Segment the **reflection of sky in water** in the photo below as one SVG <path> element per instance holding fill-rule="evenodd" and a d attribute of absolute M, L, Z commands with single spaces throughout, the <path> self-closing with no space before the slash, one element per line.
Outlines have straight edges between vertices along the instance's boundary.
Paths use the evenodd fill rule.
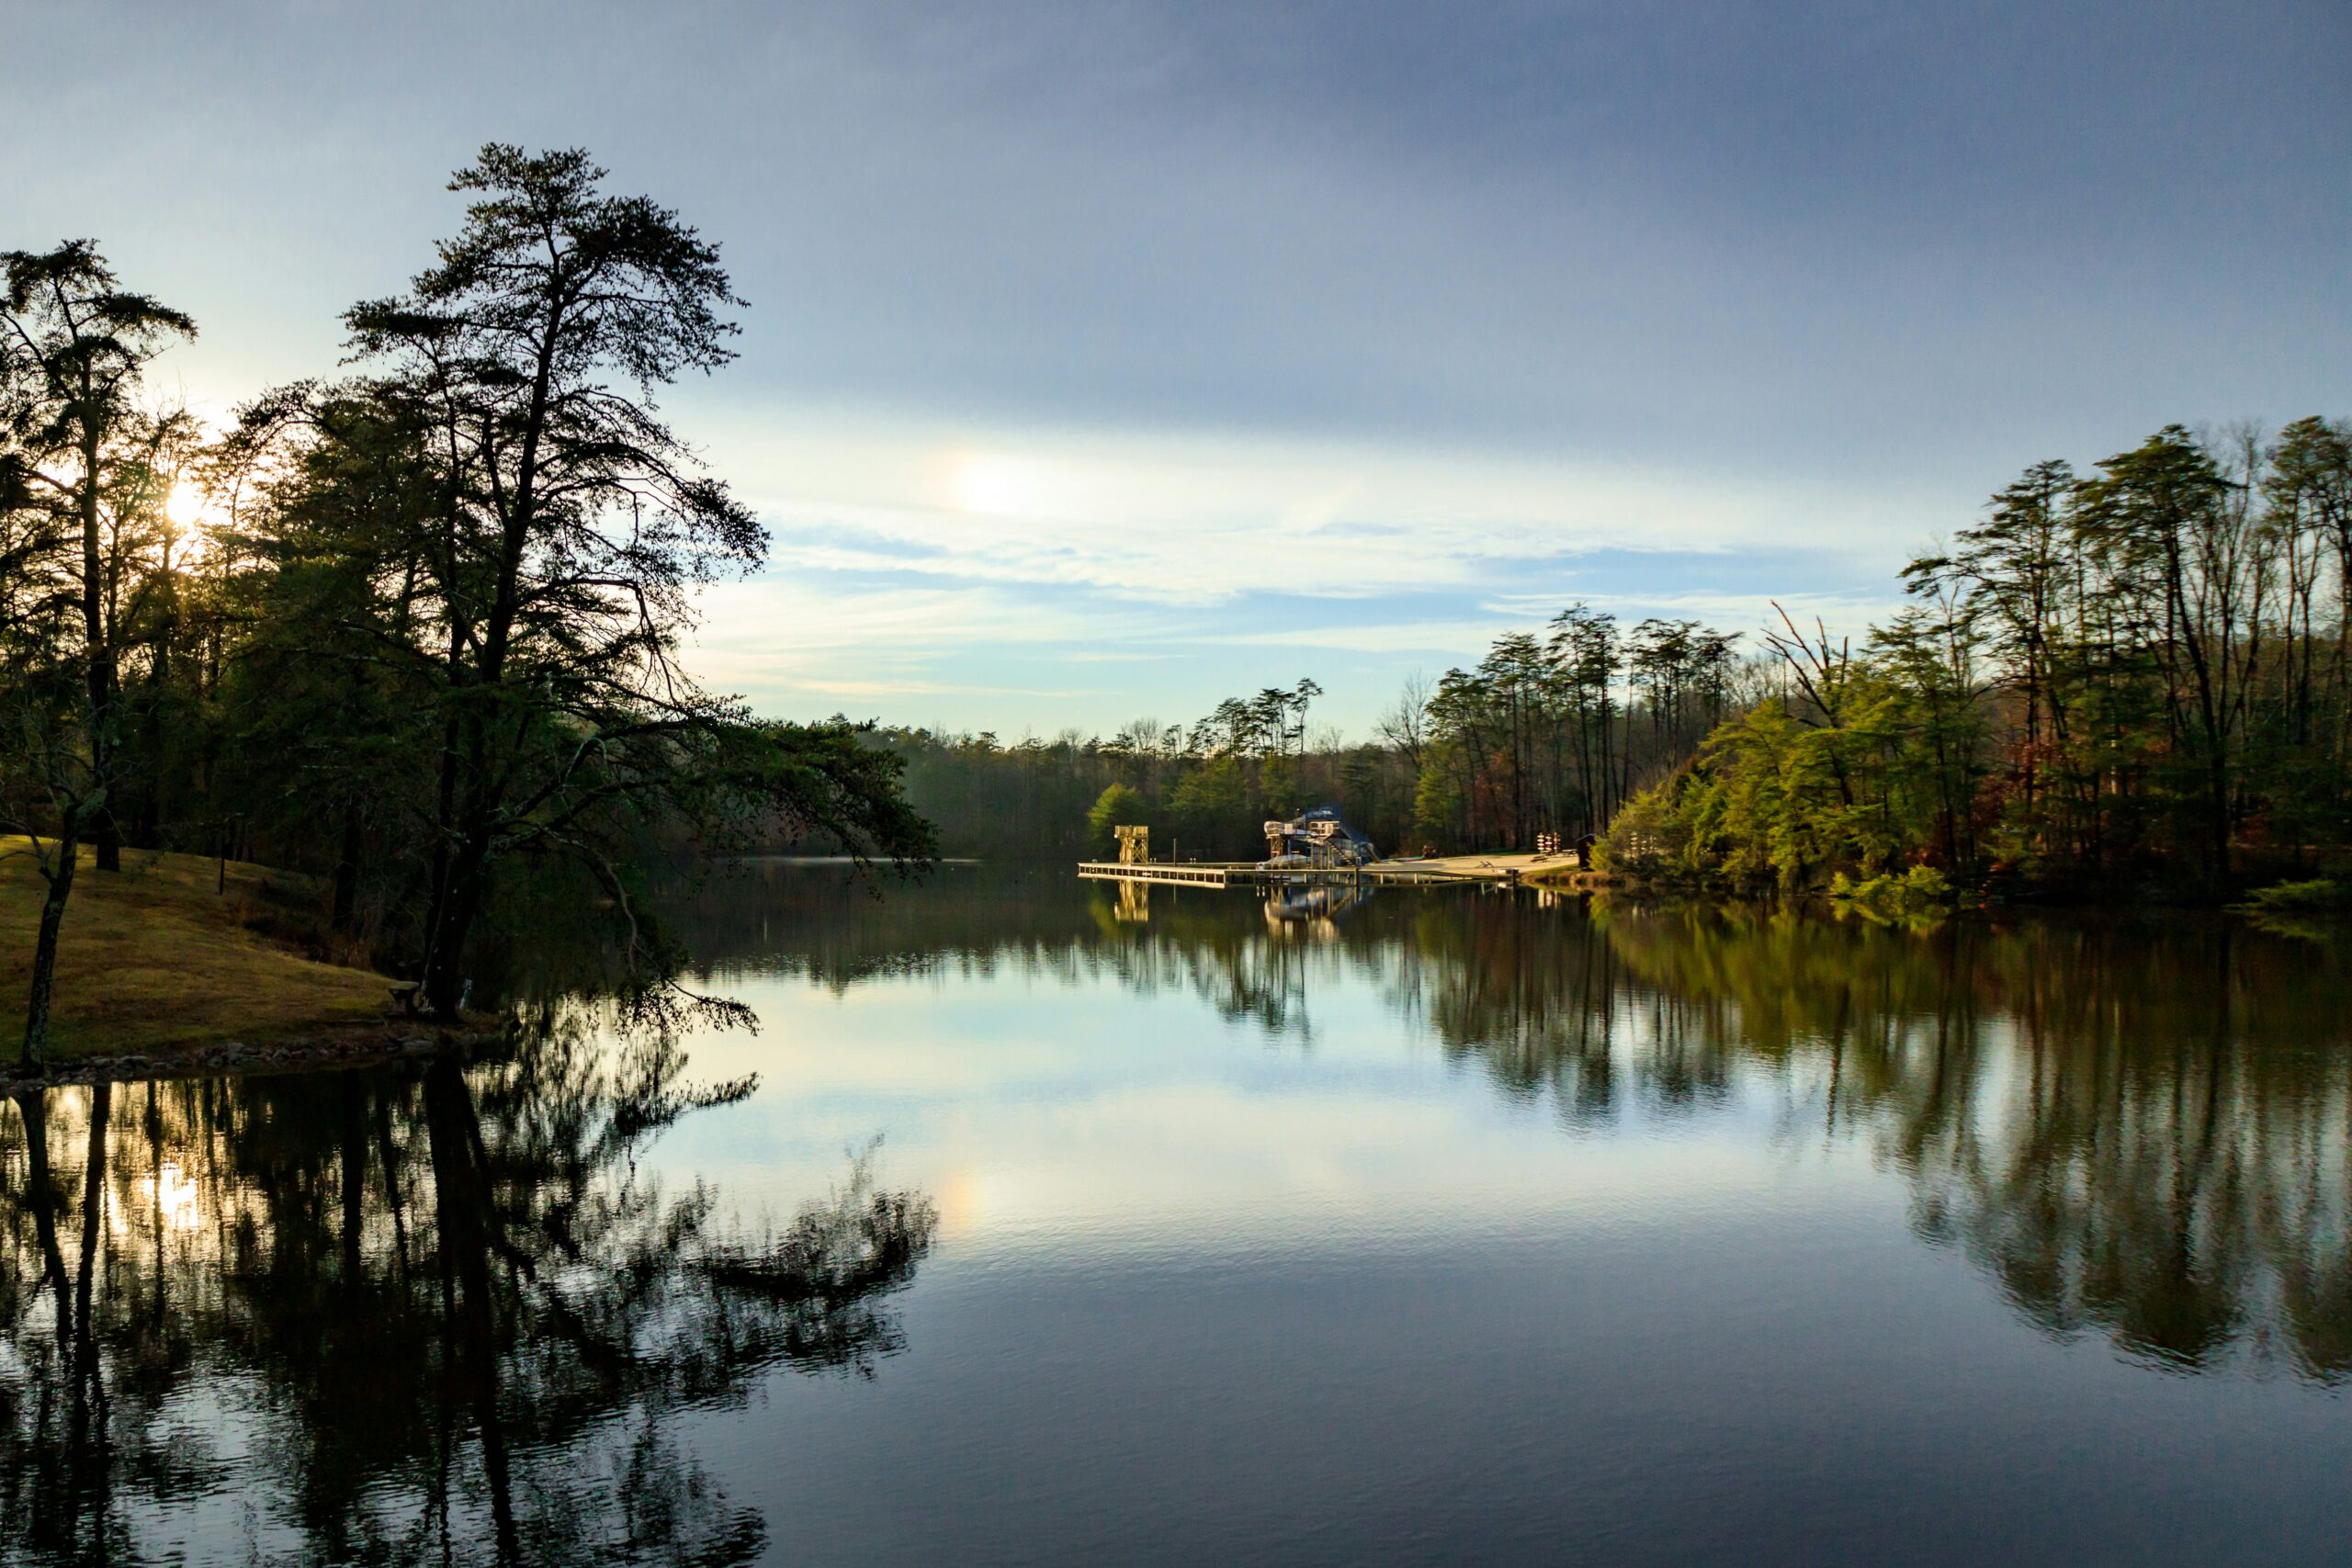
<path fill-rule="evenodd" d="M 760 1074 L 761 1093 L 678 1129 L 659 1156 L 717 1179 L 734 1198 L 770 1186 L 782 1204 L 838 1167 L 842 1147 L 880 1132 L 891 1176 L 939 1197 L 945 1241 L 968 1257 L 1102 1248 L 1228 1251 L 1409 1247 L 1420 1233 L 1628 1225 L 1781 1201 L 1770 1189 L 1795 1179 L 1818 1201 L 1854 1201 L 1869 1178 L 1860 1150 L 1785 1146 L 1770 1136 L 1787 1110 L 1778 1086 L 1749 1083 L 1704 1122 L 1655 1115 L 1633 1099 L 1603 1136 L 1567 1137 L 1544 1099 L 1508 1099 L 1470 1065 L 1448 1061 L 1376 989 L 1343 965 L 1317 964 L 1309 985 L 1317 1026 L 1314 1044 L 1219 1019 L 1182 989 L 1140 996 L 1107 975 L 1075 981 L 1003 974 L 985 982 L 870 980 L 837 999 L 797 978 L 747 980 L 733 987 L 764 1020 L 760 1036 L 705 1038 L 693 1050 L 698 1075 Z"/>
<path fill-rule="evenodd" d="M 682 1125 L 657 1149 L 657 1164 L 718 1182 L 735 1203 L 782 1210 L 838 1169 L 842 1149 L 881 1133 L 887 1177 L 935 1196 L 943 1236 L 901 1308 L 908 1346 L 871 1383 L 777 1379 L 750 1411 L 709 1418 L 697 1449 L 738 1495 L 759 1498 L 782 1535 L 844 1557 L 1089 1561 L 1545 1559 L 2132 1562 L 2179 1557 L 2324 1561 L 2352 1543 L 2352 1512 L 2337 1488 L 2352 1449 L 2345 1393 L 2218 1356 L 2202 1377 L 2167 1376 L 2092 1330 L 2038 1334 L 1958 1248 L 1920 1245 L 1914 1175 L 1867 1110 L 1826 1120 L 1827 1055 L 1732 1060 L 1721 1087 L 1668 1107 L 1630 1069 L 1606 1111 L 1570 1119 L 1554 1088 L 1507 1091 L 1474 1056 L 1447 1053 L 1422 1010 L 1401 1009 L 1383 964 L 1342 944 L 1311 951 L 1295 985 L 1312 1027 L 1224 1018 L 1185 983 L 1143 989 L 1102 967 L 951 961 L 831 988 L 747 964 L 726 985 L 761 1013 L 762 1034 L 698 1042 L 697 1075 L 760 1074 L 758 1095 Z M 2015 1028 L 1987 1010 L 1968 1073 L 1988 1134 L 2031 1092 Z M 1620 1069 L 1654 1037 L 1638 1004 L 1613 1017 Z"/>

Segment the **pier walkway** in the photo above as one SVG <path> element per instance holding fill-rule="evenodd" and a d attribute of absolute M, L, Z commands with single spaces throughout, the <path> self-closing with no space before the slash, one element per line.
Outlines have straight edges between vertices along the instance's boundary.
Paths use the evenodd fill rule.
<path fill-rule="evenodd" d="M 1237 883 L 1256 880 L 1261 874 L 1256 866 L 1245 863 L 1136 863 L 1091 862 L 1079 863 L 1079 874 L 1081 878 L 1138 882 L 1165 883 L 1224 887 Z"/>
<path fill-rule="evenodd" d="M 1574 851 L 1548 856 L 1512 853 L 1378 861 L 1359 866 L 1325 868 L 1270 868 L 1253 863 L 1161 862 L 1083 862 L 1077 866 L 1080 878 L 1217 887 L 1303 880 L 1366 882 L 1386 884 L 1455 882 L 1517 883 L 1525 873 L 1538 869 L 1578 867 L 1579 858 Z"/>

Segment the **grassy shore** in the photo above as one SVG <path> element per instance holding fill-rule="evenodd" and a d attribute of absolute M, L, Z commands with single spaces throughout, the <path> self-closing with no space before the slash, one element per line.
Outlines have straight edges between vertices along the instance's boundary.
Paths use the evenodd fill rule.
<path fill-rule="evenodd" d="M 101 875 L 85 849 L 62 929 L 51 1026 L 51 1056 L 55 1060 L 204 1044 L 221 1040 L 277 1041 L 379 1018 L 388 1003 L 387 980 L 366 971 L 321 961 L 320 891 L 311 880 L 255 865 L 229 862 L 222 889 L 217 862 L 204 857 L 126 851 L 120 874 Z M 15 1060 L 43 891 L 27 840 L 0 837 L 0 1063 Z"/>

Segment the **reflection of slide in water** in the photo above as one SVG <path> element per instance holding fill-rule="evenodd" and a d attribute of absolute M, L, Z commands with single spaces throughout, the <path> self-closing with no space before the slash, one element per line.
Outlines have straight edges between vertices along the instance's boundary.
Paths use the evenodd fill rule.
<path fill-rule="evenodd" d="M 1329 920 L 1370 899 L 1373 890 L 1372 885 L 1357 882 L 1316 881 L 1275 884 L 1270 890 L 1263 908 L 1268 923 L 1278 927 L 1295 922 Z"/>
<path fill-rule="evenodd" d="M 1263 826 L 1270 855 L 1261 865 L 1267 870 L 1303 867 L 1331 869 L 1365 865 L 1379 858 L 1371 841 L 1346 823 L 1334 807 L 1321 806 L 1286 821 L 1266 821 Z"/>

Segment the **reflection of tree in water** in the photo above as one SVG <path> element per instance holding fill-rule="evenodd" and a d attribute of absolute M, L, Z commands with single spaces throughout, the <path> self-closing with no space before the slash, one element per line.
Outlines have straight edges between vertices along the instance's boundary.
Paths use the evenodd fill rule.
<path fill-rule="evenodd" d="M 2323 1381 L 2352 1380 L 2352 1040 L 2345 1017 L 2352 979 L 2335 950 L 2253 934 L 2222 920 L 1957 922 L 1925 935 L 1781 911 L 1547 911 L 1510 897 L 1439 896 L 1383 900 L 1356 913 L 1335 945 L 1312 949 L 1265 938 L 1236 898 L 1216 933 L 1154 920 L 1152 967 L 1192 967 L 1204 993 L 1252 994 L 1270 967 L 1288 964 L 1288 1008 L 1303 1017 L 1316 964 L 1352 966 L 1380 984 L 1456 1058 L 1478 1065 L 1505 1094 L 1550 1100 L 1571 1124 L 1612 1120 L 1635 1101 L 1669 1115 L 1724 1101 L 1744 1085 L 1779 1098 L 1790 1136 L 1860 1137 L 1908 1176 L 1920 1235 L 1964 1251 L 2029 1319 L 2056 1334 L 2096 1332 L 2151 1365 L 2194 1370 L 2242 1354 Z"/>
<path fill-rule="evenodd" d="M 1556 916 L 1492 898 L 1428 910 L 1398 967 L 1405 996 L 1451 1052 L 1480 1062 L 1508 1093 L 1551 1093 L 1572 1120 L 1612 1116 L 1629 1092 L 1668 1111 L 1723 1098 L 1743 1078 L 1780 1093 L 1795 1130 L 1808 1115 L 1826 1137 L 1862 1135 L 1909 1176 L 1920 1234 L 1965 1251 L 2030 1319 L 2055 1333 L 2099 1332 L 2135 1359 L 2193 1369 L 2241 1351 L 2329 1382 L 2352 1377 L 2352 1066 L 2343 1010 L 2352 981 L 2331 952 L 2236 931 L 2228 922 L 1954 924 L 1925 936 L 1785 913 L 1683 911 Z"/>
<path fill-rule="evenodd" d="M 1954 924 L 1927 938 L 1795 918 L 1740 921 L 1686 915 L 1611 919 L 1609 936 L 1635 971 L 1660 987 L 1704 988 L 1729 1004 L 1737 1048 L 1803 1077 L 1826 1129 L 1862 1128 L 1912 1179 L 1917 1227 L 1929 1239 L 1962 1247 L 2028 1317 L 2054 1333 L 2097 1332 L 2151 1364 L 2194 1370 L 2240 1351 L 2330 1382 L 2352 1377 L 2352 1077 L 2343 1006 L 2352 983 L 2332 951 L 2247 934 L 2227 922 Z"/>
<path fill-rule="evenodd" d="M 755 1235 L 721 1223 L 711 1190 L 664 1195 L 635 1168 L 647 1141 L 685 1113 L 733 1092 L 683 1088 L 681 1057 L 659 1039 L 608 1052 L 570 1018 L 482 1065 L 50 1091 L 0 1112 L 0 1504 L 16 1551 L 47 1561 L 163 1559 L 192 1533 L 212 1552 L 252 1533 L 254 1555 L 306 1562 L 741 1562 L 763 1549 L 764 1521 L 726 1499 L 677 1441 L 680 1416 L 740 1402 L 772 1368 L 868 1372 L 899 1340 L 878 1298 L 910 1277 L 933 1234 L 928 1202 L 876 1190 L 868 1164 L 782 1231 Z"/>
<path fill-rule="evenodd" d="M 1142 992 L 1191 990 L 1232 1021 L 1253 1022 L 1272 1033 L 1306 1033 L 1305 957 L 1297 942 L 1268 942 L 1257 903 L 1249 903 L 1254 925 L 1236 925 L 1234 900 L 1222 892 L 1175 886 L 1153 888 L 1148 922 L 1123 918 L 1116 886 L 1089 883 L 1083 899 L 1067 897 L 1070 876 L 1066 869 L 989 872 L 944 866 L 919 897 L 877 898 L 845 870 L 753 862 L 707 882 L 664 913 L 697 956 L 697 983 L 734 979 L 752 973 L 801 976 L 836 993 L 876 979 L 927 976 L 975 979 L 1008 973 L 1069 983 L 1108 978 Z"/>

